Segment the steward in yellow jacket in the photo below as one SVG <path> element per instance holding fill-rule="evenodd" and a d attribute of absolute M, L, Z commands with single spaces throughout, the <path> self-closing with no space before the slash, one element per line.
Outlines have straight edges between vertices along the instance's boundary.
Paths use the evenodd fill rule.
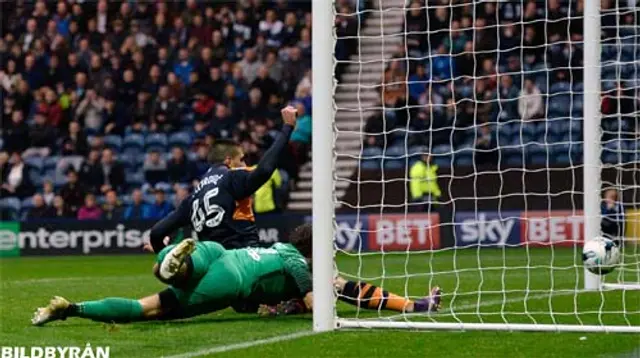
<path fill-rule="evenodd" d="M 410 192 L 412 201 L 435 199 L 439 198 L 441 195 L 441 191 L 438 184 L 438 176 L 437 174 L 438 166 L 434 164 L 431 164 L 431 156 L 425 153 L 422 158 L 411 166 L 409 175 L 410 177 Z"/>

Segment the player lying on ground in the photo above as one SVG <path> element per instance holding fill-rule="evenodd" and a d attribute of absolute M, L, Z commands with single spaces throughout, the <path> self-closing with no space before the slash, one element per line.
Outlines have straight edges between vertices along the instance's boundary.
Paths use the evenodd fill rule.
<path fill-rule="evenodd" d="M 159 293 L 138 300 L 123 298 L 107 298 L 95 301 L 72 303 L 61 297 L 54 297 L 46 307 L 37 309 L 32 320 L 33 325 L 42 325 L 53 320 L 63 320 L 69 317 L 77 317 L 91 319 L 96 321 L 121 323 L 128 322 L 161 319 L 177 319 L 191 317 L 227 308 L 240 301 L 273 304 L 294 298 L 306 298 L 311 306 L 311 277 L 305 257 L 311 257 L 311 245 L 310 236 L 293 236 L 290 244 L 278 243 L 269 248 L 252 248 L 229 250 L 214 242 L 197 242 L 189 238 L 176 245 L 168 246 L 159 253 L 157 259 L 161 263 L 165 256 L 169 256 L 175 260 L 171 267 L 173 275 L 184 285 L 179 287 L 171 286 Z"/>
<path fill-rule="evenodd" d="M 158 254 L 157 261 L 161 263 L 167 255 L 172 263 L 168 269 L 173 275 L 169 280 L 175 279 L 184 285 L 180 287 L 171 286 L 160 293 L 137 300 L 122 298 L 108 298 L 74 304 L 61 297 L 53 297 L 48 306 L 37 309 L 32 320 L 33 325 L 42 325 L 48 322 L 73 317 L 85 318 L 103 322 L 113 322 L 117 323 L 161 319 L 180 319 L 208 313 L 229 307 L 238 302 L 272 305 L 294 299 L 303 300 L 306 311 L 311 309 L 313 300 L 311 278 L 308 262 L 312 256 L 311 225 L 301 225 L 290 235 L 290 244 L 278 243 L 269 248 L 253 248 L 226 250 L 220 244 L 212 242 L 196 242 L 190 238 L 177 245 L 168 246 Z M 434 295 L 416 301 L 407 311 L 436 311 L 440 302 L 439 290 L 435 289 Z"/>
<path fill-rule="evenodd" d="M 286 148 L 291 134 L 295 126 L 297 113 L 295 108 L 288 106 L 281 110 L 283 128 L 253 171 L 247 170 L 243 159 L 244 154 L 239 146 L 226 142 L 214 144 L 210 150 L 209 161 L 214 164 L 200 179 L 199 183 L 192 194 L 180 204 L 178 208 L 153 226 L 150 233 L 150 245 L 146 248 L 158 253 L 168 244 L 164 239 L 179 229 L 190 225 L 196 231 L 199 241 L 216 241 L 228 249 L 242 248 L 252 246 L 260 246 L 253 216 L 251 197 L 272 176 L 284 148 Z"/>

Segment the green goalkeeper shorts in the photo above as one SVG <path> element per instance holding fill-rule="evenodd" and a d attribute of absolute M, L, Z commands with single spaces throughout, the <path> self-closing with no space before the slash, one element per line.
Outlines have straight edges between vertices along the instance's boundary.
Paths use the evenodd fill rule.
<path fill-rule="evenodd" d="M 190 317 L 223 309 L 228 307 L 237 302 L 240 296 L 242 285 L 242 280 L 234 255 L 229 255 L 223 247 L 217 243 L 208 241 L 196 243 L 196 249 L 191 256 L 192 269 L 189 281 L 182 287 L 169 286 L 169 290 L 173 292 L 177 300 L 178 308 L 177 315 L 181 317 Z M 157 257 L 157 263 L 161 262 L 174 245 L 171 245 L 162 250 Z"/>

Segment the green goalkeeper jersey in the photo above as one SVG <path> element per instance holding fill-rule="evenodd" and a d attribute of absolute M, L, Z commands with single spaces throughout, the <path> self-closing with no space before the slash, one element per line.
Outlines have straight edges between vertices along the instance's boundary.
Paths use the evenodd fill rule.
<path fill-rule="evenodd" d="M 241 294 L 246 301 L 264 304 L 274 304 L 294 298 L 301 298 L 313 289 L 310 270 L 306 260 L 292 245 L 284 243 L 277 243 L 269 248 L 250 248 L 228 251 L 237 265 L 241 279 Z"/>

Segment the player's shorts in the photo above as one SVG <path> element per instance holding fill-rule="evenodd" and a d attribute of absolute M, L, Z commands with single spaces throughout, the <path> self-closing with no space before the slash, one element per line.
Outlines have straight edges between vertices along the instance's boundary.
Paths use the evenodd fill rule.
<path fill-rule="evenodd" d="M 224 309 L 237 302 L 242 288 L 242 279 L 233 255 L 228 255 L 222 245 L 214 242 L 197 242 L 195 252 L 191 255 L 192 267 L 191 278 L 185 286 L 180 288 L 171 286 L 161 294 L 163 310 L 171 312 L 171 317 L 189 317 Z M 167 247 L 158 254 L 157 261 L 161 262 L 171 248 Z"/>

